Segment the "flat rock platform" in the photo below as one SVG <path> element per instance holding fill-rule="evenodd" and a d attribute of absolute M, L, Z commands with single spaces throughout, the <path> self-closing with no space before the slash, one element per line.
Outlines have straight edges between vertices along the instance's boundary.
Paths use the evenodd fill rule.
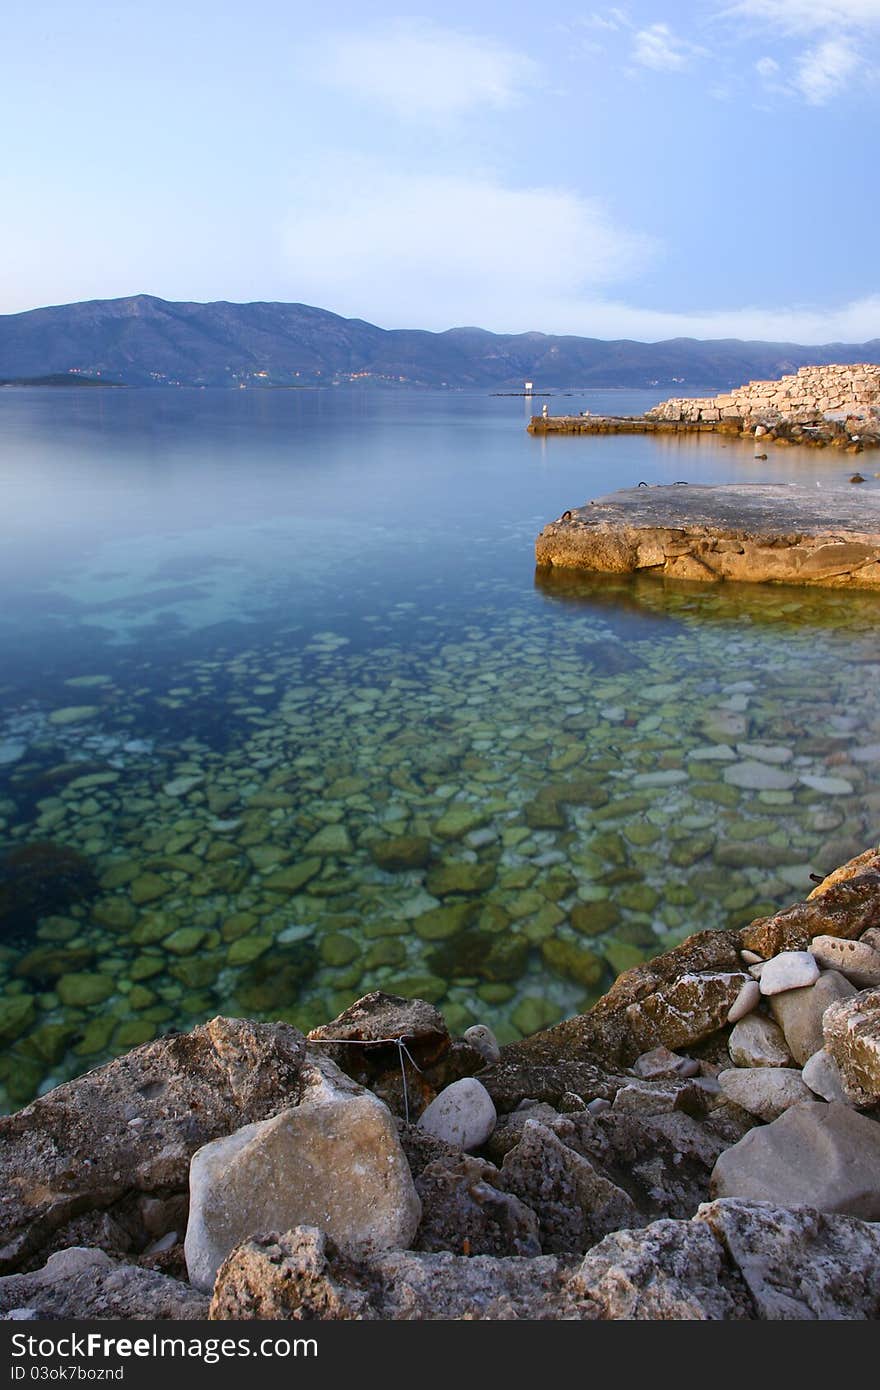
<path fill-rule="evenodd" d="M 652 571 L 669 578 L 714 582 L 727 580 L 880 588 L 880 488 L 851 484 L 844 488 L 783 484 L 750 484 L 710 485 L 676 484 L 624 489 L 589 502 L 545 526 L 536 542 L 537 565 L 617 574 Z"/>

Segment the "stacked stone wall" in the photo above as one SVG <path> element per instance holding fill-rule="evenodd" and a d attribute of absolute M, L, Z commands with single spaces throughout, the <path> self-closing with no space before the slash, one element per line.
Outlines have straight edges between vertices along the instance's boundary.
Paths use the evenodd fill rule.
<path fill-rule="evenodd" d="M 743 426 L 763 425 L 769 428 L 781 422 L 806 425 L 857 418 L 873 424 L 880 423 L 880 364 L 832 365 L 808 366 L 778 380 L 756 381 L 714 397 L 669 399 L 648 411 L 646 418 L 673 422 L 718 424 L 724 421 L 741 422 Z"/>

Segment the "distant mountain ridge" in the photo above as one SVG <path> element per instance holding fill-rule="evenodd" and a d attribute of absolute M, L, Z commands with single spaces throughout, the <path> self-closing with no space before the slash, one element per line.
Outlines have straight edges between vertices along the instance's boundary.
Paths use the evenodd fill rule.
<path fill-rule="evenodd" d="M 0 317 L 0 378 L 17 380 L 70 373 L 131 385 L 230 386 L 306 386 L 374 383 L 401 386 L 520 388 L 529 379 L 537 390 L 548 387 L 656 387 L 670 395 L 686 394 L 689 385 L 719 389 L 743 384 L 753 378 L 773 378 L 810 364 L 880 362 L 880 338 L 858 345 L 834 343 L 817 347 L 756 341 L 675 339 L 655 343 L 527 333 L 498 335 L 479 328 L 454 328 L 441 333 L 406 329 L 385 330 L 367 322 L 298 303 L 178 303 L 144 295 L 48 307 Z"/>

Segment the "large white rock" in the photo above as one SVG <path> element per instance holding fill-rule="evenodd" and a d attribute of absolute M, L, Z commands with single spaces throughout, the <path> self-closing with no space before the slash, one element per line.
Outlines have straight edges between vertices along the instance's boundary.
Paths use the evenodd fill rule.
<path fill-rule="evenodd" d="M 803 1082 L 799 1071 L 790 1068 L 776 1067 L 749 1067 L 728 1069 L 720 1073 L 717 1079 L 723 1094 L 729 1099 L 758 1118 L 767 1121 L 774 1120 L 793 1105 L 813 1099 L 813 1094 Z"/>
<path fill-rule="evenodd" d="M 722 1153 L 716 1162 L 711 1181 L 713 1195 L 773 1203 L 782 1207 L 810 1206 L 824 1212 L 847 1214 L 868 1221 L 880 1221 L 880 1124 L 843 1104 L 812 1101 L 794 1106 L 770 1124 L 750 1130 L 740 1141 Z M 769 1071 L 751 1075 L 774 1075 Z"/>
<path fill-rule="evenodd" d="M 318 1226 L 344 1250 L 357 1251 L 407 1247 L 415 1236 L 422 1210 L 390 1110 L 375 1096 L 348 1079 L 328 1059 L 321 1058 L 304 1065 L 302 1103 L 201 1147 L 193 1156 L 190 1168 L 190 1210 L 184 1250 L 191 1284 L 209 1293 L 221 1263 L 237 1244 L 254 1235 L 306 1225 Z"/>
<path fill-rule="evenodd" d="M 425 1110 L 418 1121 L 418 1127 L 438 1139 L 467 1152 L 483 1145 L 494 1130 L 497 1119 L 496 1110 L 488 1091 L 476 1078 L 466 1077 L 447 1086 Z"/>
<path fill-rule="evenodd" d="M 825 1049 L 820 1049 L 807 1060 L 802 1069 L 802 1080 L 817 1095 L 829 1102 L 833 1101 L 846 1102 L 847 1097 L 844 1091 L 838 1066 L 833 1057 Z"/>
<path fill-rule="evenodd" d="M 811 940 L 810 950 L 820 966 L 838 971 L 855 986 L 862 989 L 880 985 L 880 951 L 867 941 L 842 939 L 834 936 L 822 935 Z"/>
<path fill-rule="evenodd" d="M 761 970 L 760 979 L 760 990 L 763 995 L 773 995 L 789 989 L 804 988 L 814 983 L 819 975 L 819 966 L 810 951 L 784 951 L 767 961 Z"/>
<path fill-rule="evenodd" d="M 787 1067 L 792 1059 L 782 1031 L 773 1021 L 758 1013 L 751 1013 L 736 1024 L 729 1037 L 728 1048 L 731 1059 L 736 1067 L 743 1068 L 768 1067 Z"/>
<path fill-rule="evenodd" d="M 757 1007 L 761 997 L 758 980 L 754 979 L 745 982 L 742 986 L 736 999 L 728 1012 L 727 1021 L 734 1024 L 749 1014 Z M 743 952 L 740 954 L 744 957 L 753 953 Z"/>
<path fill-rule="evenodd" d="M 801 1066 L 824 1045 L 823 1018 L 826 1009 L 832 1004 L 855 994 L 855 989 L 838 970 L 825 970 L 812 986 L 780 992 L 769 997 L 769 1005 L 774 1018 L 782 1030 L 794 1061 Z"/>

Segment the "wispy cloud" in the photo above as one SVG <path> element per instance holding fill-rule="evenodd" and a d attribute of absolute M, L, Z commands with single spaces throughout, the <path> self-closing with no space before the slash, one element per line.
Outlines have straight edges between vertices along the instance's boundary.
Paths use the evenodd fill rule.
<path fill-rule="evenodd" d="M 680 71 L 688 67 L 693 58 L 700 55 L 704 51 L 696 45 L 675 35 L 667 24 L 659 22 L 637 32 L 634 41 L 633 59 L 638 65 L 658 71 Z"/>
<path fill-rule="evenodd" d="M 732 338 L 811 344 L 858 343 L 876 339 L 880 330 L 880 295 L 874 295 L 834 308 L 823 309 L 806 306 L 758 306 L 666 312 L 603 299 L 574 301 L 547 307 L 541 326 L 564 332 L 607 338 L 625 337 L 643 341 L 654 341 L 685 336 L 704 339 Z"/>
<path fill-rule="evenodd" d="M 880 0 L 740 0 L 725 12 L 761 20 L 784 32 L 808 34 L 823 30 L 841 28 L 866 28 L 880 25 Z"/>
<path fill-rule="evenodd" d="M 433 120 L 458 117 L 480 108 L 506 109 L 539 81 L 539 67 L 530 57 L 489 38 L 421 21 L 399 21 L 381 28 L 326 35 L 319 48 L 309 55 L 314 74 L 329 85 L 372 104 L 390 109 L 401 117 Z"/>
<path fill-rule="evenodd" d="M 636 276 L 655 256 L 656 244 L 648 237 L 619 224 L 602 201 L 583 197 L 560 187 L 512 187 L 492 176 L 394 174 L 366 162 L 353 166 L 345 160 L 338 179 L 332 162 L 322 164 L 322 179 L 302 181 L 304 203 L 288 222 L 284 237 L 297 298 L 338 307 L 339 311 L 404 324 L 441 328 L 463 323 L 492 325 L 526 321 L 541 325 L 547 305 Z"/>
<path fill-rule="evenodd" d="M 769 79 L 775 78 L 780 70 L 780 64 L 770 56 L 764 56 L 755 63 L 755 69 L 762 78 Z"/>
<path fill-rule="evenodd" d="M 824 105 L 842 89 L 859 66 L 859 57 L 853 45 L 846 38 L 826 40 L 800 56 L 792 84 L 809 104 L 816 106 Z"/>

